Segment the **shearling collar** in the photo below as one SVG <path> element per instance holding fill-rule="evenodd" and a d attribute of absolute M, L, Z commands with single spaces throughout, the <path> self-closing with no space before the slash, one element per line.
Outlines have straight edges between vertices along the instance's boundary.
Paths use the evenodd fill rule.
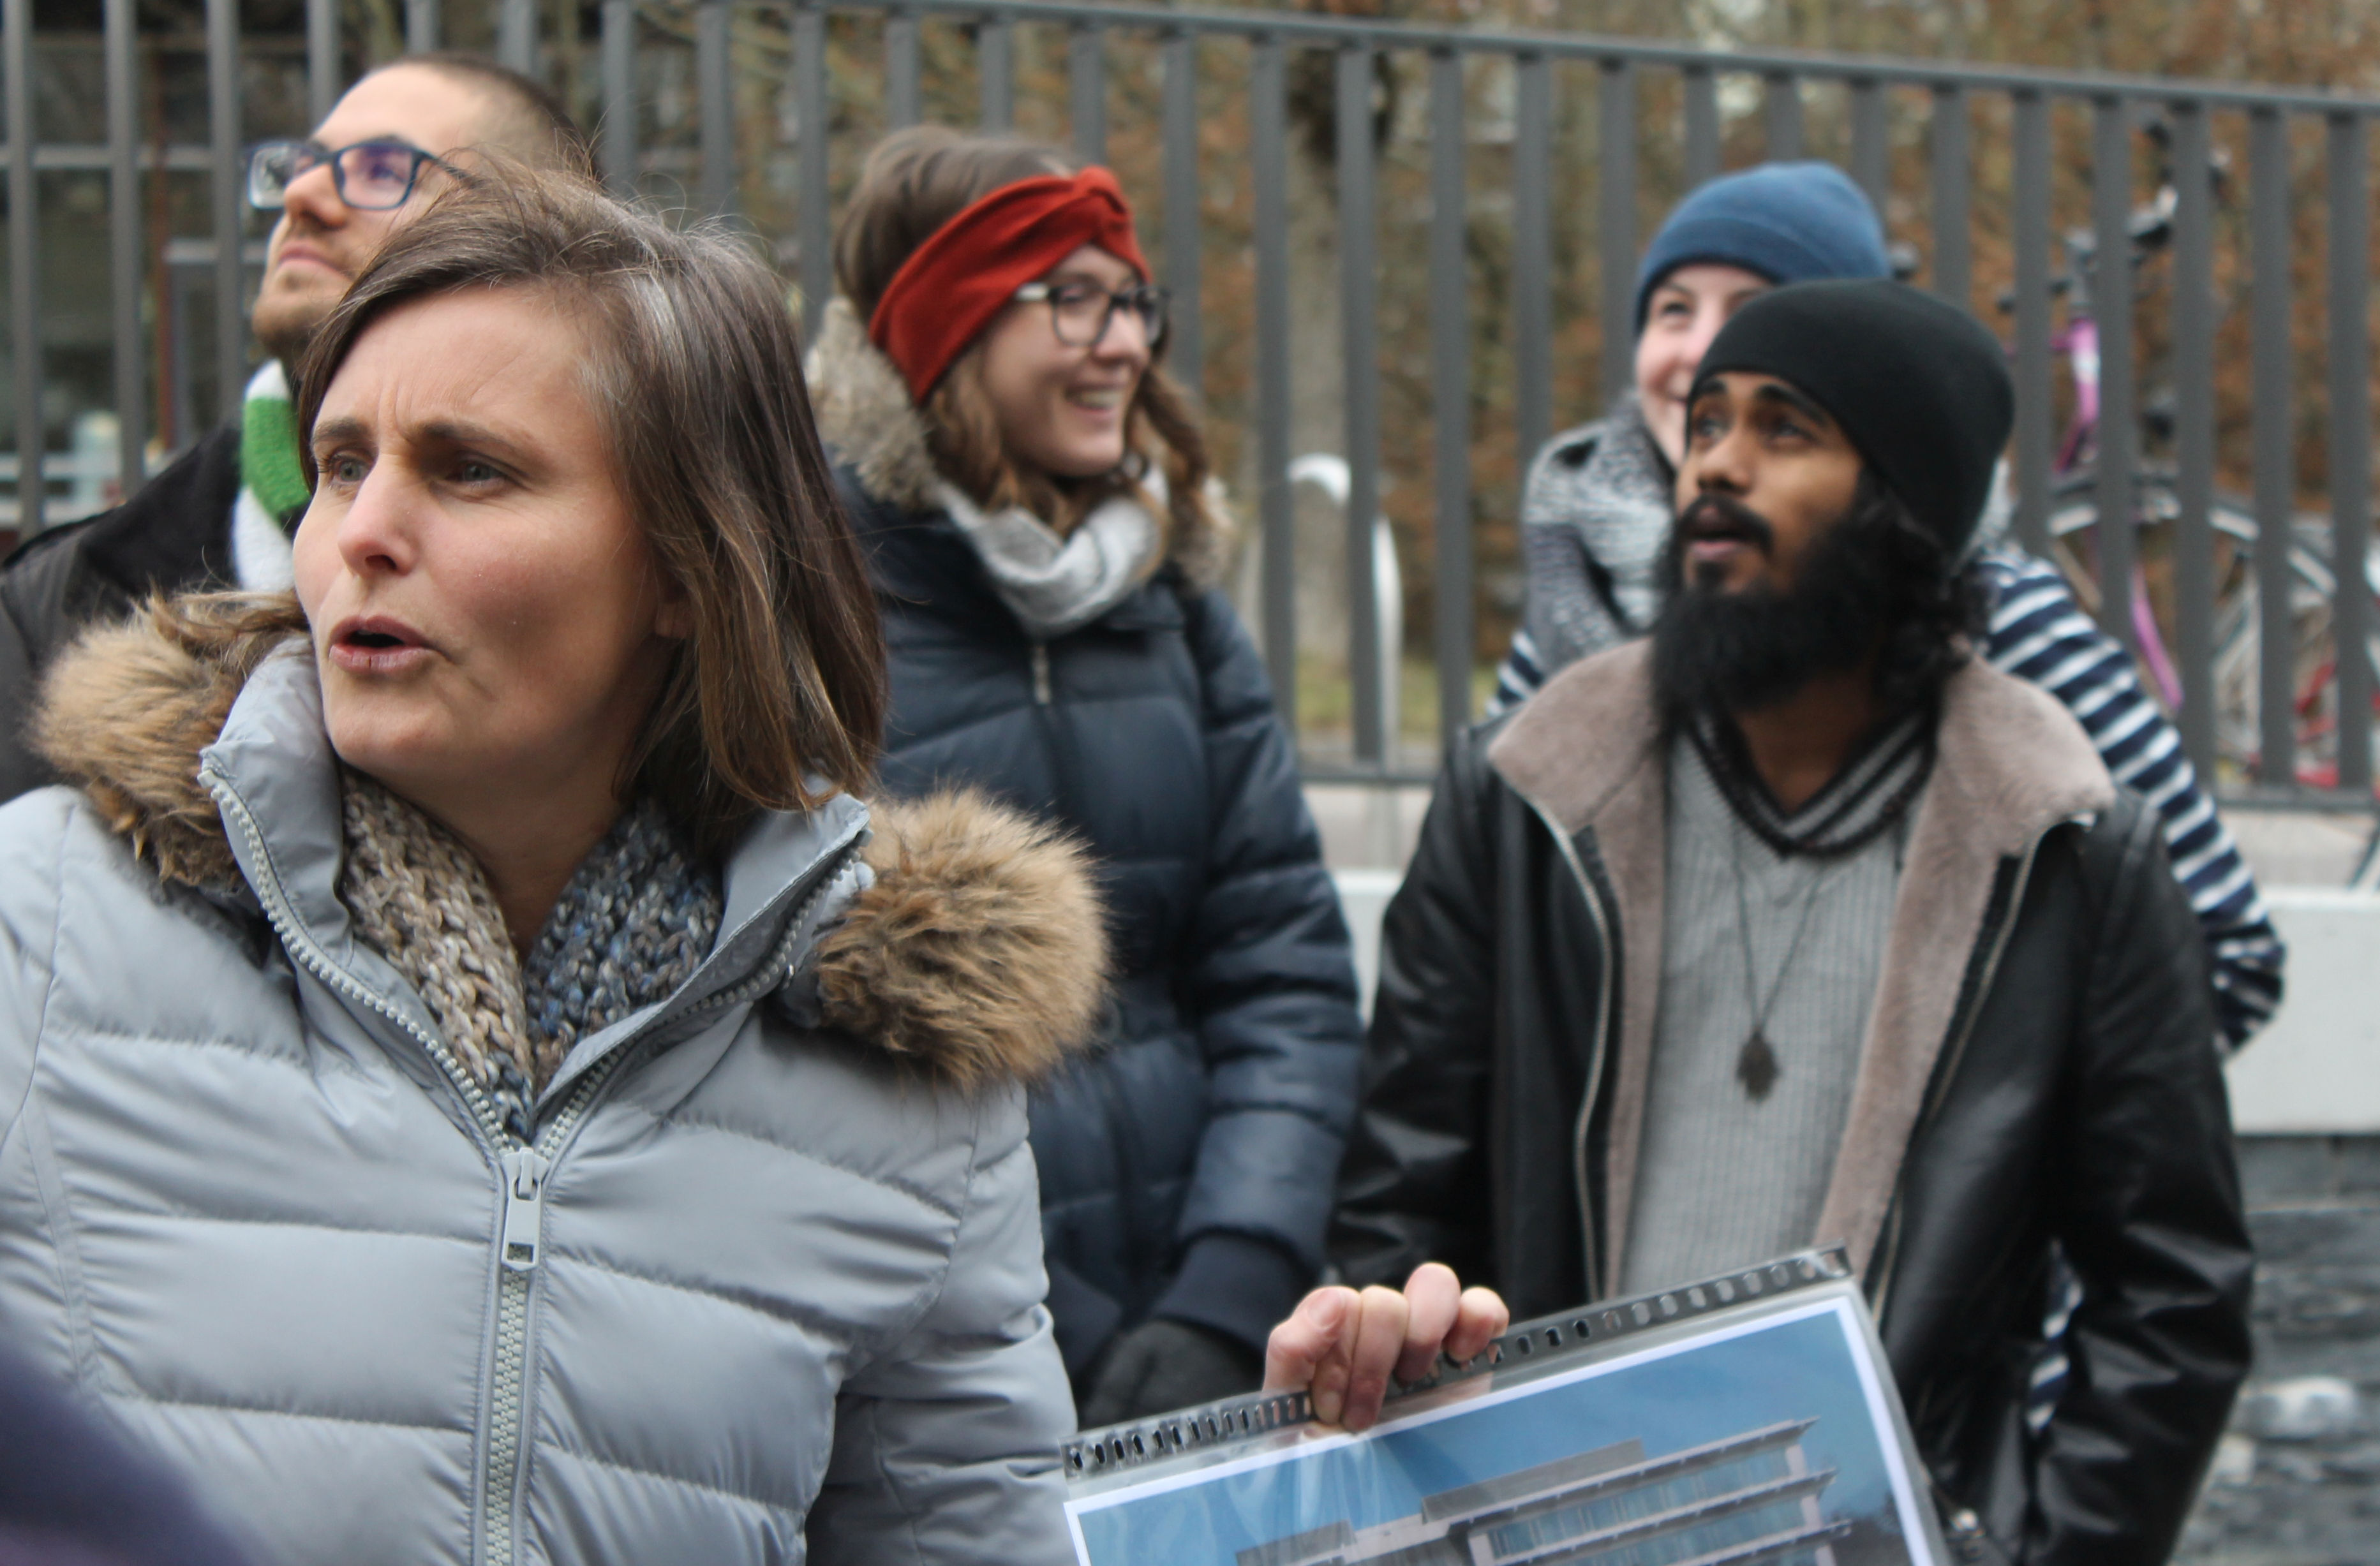
<path fill-rule="evenodd" d="M 882 1050 L 922 1076 L 962 1088 L 1046 1075 L 1091 1033 L 1105 995 L 1104 924 L 1083 853 L 1050 829 L 973 794 L 948 794 L 908 805 L 837 797 L 809 815 L 772 813 L 759 819 L 723 868 L 727 903 L 719 949 L 687 987 L 707 991 L 734 987 L 768 954 L 805 948 L 787 966 L 813 983 L 816 1003 L 785 1003 Z M 53 665 L 31 724 L 37 747 L 162 881 L 213 892 L 256 883 L 267 862 L 313 940 L 358 971 L 385 969 L 355 938 L 333 890 L 341 847 L 335 765 L 320 721 L 320 696 L 294 604 L 248 633 L 198 630 L 154 601 L 132 621 L 91 629 Z M 260 826 L 258 840 L 232 843 L 223 812 L 235 805 Z M 862 836 L 861 864 L 823 881 L 818 874 Z M 566 1062 L 551 1092 L 577 1073 Z"/>
<path fill-rule="evenodd" d="M 1995 878 L 2003 861 L 2023 859 L 2051 828 L 2111 806 L 2116 787 L 2075 718 L 2042 689 L 1971 659 L 1944 686 L 1934 774 L 1917 807 L 1842 1143 L 1812 1243 L 1848 1244 L 1855 1269 L 1865 1269 L 1882 1229 L 1925 1091 L 1944 1046 L 1985 928 Z M 1665 753 L 1650 681 L 1650 643 L 1639 640 L 1572 664 L 1521 707 L 1488 748 L 1488 764 L 1556 830 L 1585 843 L 1611 887 L 1621 928 L 1621 1006 L 1604 1186 L 1608 1277 L 1618 1277 L 1633 1194 L 1660 982 L 1666 840 Z"/>
<path fill-rule="evenodd" d="M 863 323 L 845 298 L 831 300 L 805 369 L 820 438 L 851 467 L 867 494 L 911 512 L 940 512 L 939 488 L 941 480 L 929 448 L 925 424 L 898 370 L 868 339 Z M 1230 564 L 1233 531 L 1218 487 L 1210 481 L 1209 490 L 1192 509 L 1188 526 L 1178 521 L 1168 542 L 1168 558 L 1195 589 L 1220 584 Z"/>

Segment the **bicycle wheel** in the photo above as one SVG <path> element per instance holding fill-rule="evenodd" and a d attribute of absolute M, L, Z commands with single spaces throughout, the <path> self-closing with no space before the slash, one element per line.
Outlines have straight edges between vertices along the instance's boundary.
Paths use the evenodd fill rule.
<path fill-rule="evenodd" d="M 2259 526 L 2241 501 L 2223 495 L 2211 506 L 2215 591 L 2210 633 L 2217 782 L 2233 784 L 2257 780 L 2262 749 L 2261 711 L 2262 609 L 2254 559 Z M 2326 519 L 2301 518 L 2292 528 L 2289 563 L 2298 780 L 2326 787 L 2336 781 L 2338 734 L 2329 530 Z M 2181 610 L 2173 580 L 2173 540 L 2181 507 L 2169 473 L 2150 469 L 2135 474 L 2134 634 L 2143 686 L 2173 716 L 2180 695 L 2174 654 Z M 2049 526 L 2051 555 L 2086 611 L 2097 616 L 2102 605 L 2095 541 L 2098 515 L 2091 475 L 2070 474 L 2055 491 Z M 2380 606 L 2380 553 L 2367 566 L 2366 590 Z M 2373 637 L 2370 654 L 2380 662 L 2380 636 Z M 2380 608 L 2370 623 L 2380 628 Z"/>

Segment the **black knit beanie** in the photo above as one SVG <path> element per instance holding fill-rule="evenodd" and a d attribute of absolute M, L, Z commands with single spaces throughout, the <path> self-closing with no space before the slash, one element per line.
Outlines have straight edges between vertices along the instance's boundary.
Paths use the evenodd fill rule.
<path fill-rule="evenodd" d="M 2012 427 L 2013 392 L 2002 346 L 1967 312 L 1918 289 L 1885 279 L 1803 282 L 1769 291 L 1747 302 L 1721 329 L 1696 371 L 1696 389 L 1722 370 L 1774 375 L 1807 395 L 1834 419 L 1870 467 L 1954 559 L 1962 552 L 1985 507 L 1995 469 Z"/>

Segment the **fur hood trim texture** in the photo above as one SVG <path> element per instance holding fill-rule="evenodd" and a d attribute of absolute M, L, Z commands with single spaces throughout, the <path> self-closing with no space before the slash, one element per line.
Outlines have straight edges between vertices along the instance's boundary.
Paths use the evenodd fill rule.
<path fill-rule="evenodd" d="M 911 1073 L 962 1090 L 1047 1076 L 1090 1038 L 1105 1008 L 1109 967 L 1105 921 L 1086 853 L 1063 834 L 975 793 L 953 792 L 913 802 L 870 801 L 870 835 L 860 854 L 873 876 L 820 942 L 814 965 L 823 1024 L 872 1045 Z M 269 599 L 215 600 L 237 608 L 192 617 L 153 599 L 129 620 L 91 627 L 53 664 L 30 727 L 33 743 L 117 836 L 166 883 L 215 891 L 242 884 L 214 797 L 198 777 L 199 753 L 217 739 L 242 688 L 263 660 L 305 629 L 293 602 L 276 614 Z"/>
<path fill-rule="evenodd" d="M 868 495 L 911 512 L 941 511 L 937 491 L 941 480 L 929 449 L 925 422 L 898 370 L 874 344 L 849 301 L 839 297 L 829 303 L 805 369 L 820 436 L 841 460 L 850 465 Z M 1232 555 L 1236 534 L 1219 483 L 1211 480 L 1191 512 L 1193 522 L 1172 528 L 1166 556 L 1195 589 L 1205 590 L 1223 581 Z"/>

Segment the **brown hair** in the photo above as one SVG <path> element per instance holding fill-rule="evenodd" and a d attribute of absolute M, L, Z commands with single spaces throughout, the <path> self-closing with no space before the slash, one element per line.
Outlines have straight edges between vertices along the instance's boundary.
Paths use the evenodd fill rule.
<path fill-rule="evenodd" d="M 476 55 L 461 51 L 437 51 L 405 56 L 377 68 L 371 75 L 400 67 L 426 67 L 489 96 L 510 123 L 505 133 L 491 137 L 488 144 L 535 166 L 558 168 L 591 181 L 600 177 L 595 146 L 556 93 L 536 79 Z"/>
<path fill-rule="evenodd" d="M 870 152 L 834 237 L 837 283 L 865 323 L 907 257 L 945 224 L 981 197 L 1026 178 L 1076 173 L 1080 165 L 1057 147 L 1023 138 L 964 133 L 941 126 L 921 125 L 892 134 Z M 1123 470 L 1087 480 L 1063 480 L 1020 461 L 1007 449 L 983 382 L 980 337 L 953 362 L 919 408 L 936 466 L 961 491 L 988 509 L 1019 506 L 1065 532 L 1104 500 L 1134 489 L 1134 476 Z M 1176 537 L 1202 513 L 1209 468 L 1204 439 L 1187 396 L 1154 359 L 1138 382 L 1128 418 L 1126 445 L 1166 479 L 1171 530 Z"/>
<path fill-rule="evenodd" d="M 310 435 L 330 381 L 370 323 L 405 301 L 462 289 L 518 287 L 549 293 L 585 326 L 587 393 L 605 427 L 622 492 L 661 565 L 688 595 L 694 621 L 629 761 L 623 794 L 653 794 L 707 852 L 722 852 L 758 810 L 809 808 L 832 787 L 863 789 L 878 749 L 886 702 L 882 649 L 871 589 L 817 436 L 793 323 L 773 274 L 731 240 L 707 232 L 680 233 L 573 176 L 504 164 L 465 178 L 390 237 L 316 334 L 300 365 L 296 414 L 307 481 L 316 480 Z"/>

